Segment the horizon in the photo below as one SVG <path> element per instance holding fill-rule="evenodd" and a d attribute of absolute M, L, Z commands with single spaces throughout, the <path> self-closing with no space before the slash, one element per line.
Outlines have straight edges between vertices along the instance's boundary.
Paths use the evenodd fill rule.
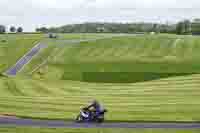
<path fill-rule="evenodd" d="M 0 24 L 4 25 L 8 27 L 13 25 L 17 27 L 22 26 L 26 32 L 35 31 L 36 28 L 43 27 L 58 27 L 63 25 L 72 24 L 76 24 L 88 22 L 130 22 L 138 22 L 167 23 L 175 23 L 181 20 L 186 19 L 193 20 L 191 19 L 200 18 L 200 1 L 194 0 L 187 1 L 185 0 L 167 0 L 169 1 L 151 0 L 147 1 L 143 0 L 126 0 L 122 1 L 118 0 L 76 0 L 72 1 L 58 0 L 21 0 L 20 3 L 14 1 L 12 5 L 8 4 L 12 1 L 10 0 L 0 0 L 0 7 L 4 12 L 0 12 Z"/>

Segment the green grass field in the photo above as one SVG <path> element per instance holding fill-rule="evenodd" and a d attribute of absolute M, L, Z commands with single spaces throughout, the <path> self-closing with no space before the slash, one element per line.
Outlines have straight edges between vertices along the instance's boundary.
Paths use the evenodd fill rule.
<path fill-rule="evenodd" d="M 18 59 L 20 58 L 29 50 L 40 40 L 45 36 L 43 35 L 33 35 L 15 34 L 7 34 L 9 35 L 3 34 L 5 35 L 0 35 L 0 72 L 1 72 L 5 71 L 9 67 L 15 64 Z M 2 40 L 6 40 L 6 42 L 2 42 Z"/>
<path fill-rule="evenodd" d="M 25 69 L 23 73 L 27 73 L 34 69 L 37 65 L 42 63 L 41 59 L 49 57 L 49 58 L 45 65 L 39 69 L 34 74 L 34 76 L 46 79 L 55 79 L 74 80 L 92 82 L 107 82 L 105 81 L 116 83 L 121 81 L 122 83 L 144 81 L 148 80 L 157 79 L 164 77 L 175 76 L 199 73 L 200 71 L 199 51 L 200 49 L 200 39 L 197 37 L 187 36 L 165 35 L 156 35 L 152 36 L 148 35 L 140 36 L 132 36 L 128 35 L 126 36 L 120 36 L 109 38 L 101 39 L 94 41 L 83 42 L 75 44 L 67 44 L 61 46 L 55 46 L 60 44 L 58 43 L 51 43 L 53 47 L 49 51 L 45 52 L 45 56 L 39 56 L 31 63 Z"/>
<path fill-rule="evenodd" d="M 110 34 L 65 34 L 61 39 L 66 39 L 73 40 L 101 38 L 95 41 L 88 41 L 75 44 L 65 44 L 60 47 L 58 41 L 48 40 L 42 40 L 49 46 L 37 55 L 20 73 L 17 77 L 12 78 L 4 77 L 0 77 L 0 114 L 9 114 L 27 118 L 52 119 L 73 120 L 76 116 L 80 108 L 95 98 L 101 101 L 108 108 L 109 112 L 106 117 L 108 121 L 182 121 L 200 121 L 200 93 L 199 89 L 200 85 L 200 63 L 199 59 L 200 43 L 200 38 L 189 36 L 163 35 L 125 36 L 115 36 L 103 39 L 102 37 L 113 36 Z M 41 39 L 44 35 L 23 36 L 9 35 L 9 41 L 5 43 L 0 43 L 0 68 L 1 72 L 13 64 L 29 49 L 34 46 L 34 41 Z M 155 132 L 168 132 L 164 129 L 160 130 L 134 130 L 88 129 L 65 129 L 11 128 L 0 128 L 0 132 L 24 132 L 28 130 L 33 133 L 38 131 L 51 133 L 56 132 L 70 132 L 74 133 L 79 132 L 136 132 L 148 133 Z M 189 131 L 185 130 L 176 131 L 170 130 L 170 132 L 198 132 L 197 130 Z M 37 69 L 38 65 L 42 66 Z M 11 52 L 5 52 L 6 50 Z"/>
<path fill-rule="evenodd" d="M 59 38 L 59 39 L 63 40 L 61 39 L 66 40 L 67 38 L 67 40 L 82 39 L 80 40 L 89 39 L 95 39 L 102 38 L 115 35 L 116 34 L 108 34 L 110 33 L 106 34 L 98 34 L 84 33 L 74 33 L 76 34 L 71 33 L 69 34 L 58 34 Z"/>
<path fill-rule="evenodd" d="M 122 133 L 126 132 L 127 133 L 199 133 L 199 130 L 180 130 L 170 129 L 172 130 L 166 129 L 133 129 L 135 130 L 131 129 L 58 129 L 52 128 L 48 129 L 42 128 L 24 128 L 26 127 L 22 128 L 6 127 L 4 128 L 0 128 L 0 132 L 3 133 L 28 133 L 26 132 L 33 133 L 87 133 L 91 132 L 92 133 Z"/>
<path fill-rule="evenodd" d="M 110 112 L 107 116 L 108 121 L 184 121 L 199 121 L 200 119 L 199 113 L 200 109 L 200 104 L 199 100 L 200 95 L 199 90 L 200 85 L 199 81 L 200 77 L 199 75 L 194 75 L 190 76 L 187 76 L 165 79 L 142 83 L 124 84 L 113 84 L 91 83 L 87 83 L 74 81 L 54 80 L 37 80 L 18 78 L 11 79 L 3 78 L 0 81 L 0 101 L 1 99 L 0 111 L 2 114 L 6 113 L 10 113 L 18 116 L 48 119 L 58 119 L 73 120 L 80 108 L 94 98 L 96 98 L 102 102 L 103 102 Z"/>

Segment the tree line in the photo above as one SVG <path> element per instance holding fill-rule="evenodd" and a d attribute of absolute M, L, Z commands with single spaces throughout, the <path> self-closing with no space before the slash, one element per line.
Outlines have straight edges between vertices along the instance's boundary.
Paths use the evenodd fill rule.
<path fill-rule="evenodd" d="M 171 24 L 149 23 L 92 23 L 74 24 L 66 25 L 59 27 L 49 27 L 51 28 L 44 27 L 38 28 L 37 27 L 36 32 L 43 33 L 146 33 L 150 32 L 159 33 L 170 33 L 183 35 L 192 34 L 196 35 L 200 35 L 200 19 L 195 19 L 191 21 L 189 20 L 184 20 L 179 22 L 175 24 Z M 19 33 L 23 32 L 23 28 L 21 27 L 16 28 L 15 26 L 11 26 L 8 30 L 12 33 Z M 4 25 L 0 25 L 0 33 L 6 33 L 7 31 L 6 27 Z"/>
<path fill-rule="evenodd" d="M 165 24 L 151 23 L 125 23 L 127 24 L 121 23 L 84 23 L 82 24 L 75 24 L 67 25 L 59 27 L 49 27 L 51 28 L 44 27 L 38 28 L 37 27 L 36 32 L 49 33 L 49 32 L 52 33 L 133 33 L 150 32 L 156 32 L 164 33 L 168 32 L 169 33 L 175 33 L 176 26 L 174 25 Z"/>
<path fill-rule="evenodd" d="M 177 23 L 176 29 L 176 33 L 182 35 L 192 35 L 190 34 L 196 35 L 200 35 L 200 19 L 194 19 L 193 21 L 187 20 L 181 21 Z"/>
<path fill-rule="evenodd" d="M 21 27 L 16 28 L 15 26 L 11 26 L 9 30 L 11 33 L 22 33 L 23 32 L 23 28 Z M 2 25 L 0 25 L 0 34 L 6 33 L 7 31 L 6 26 Z"/>
<path fill-rule="evenodd" d="M 49 27 L 51 28 L 44 27 L 38 28 L 37 27 L 36 32 L 49 33 L 142 33 L 150 32 L 161 33 L 170 33 L 183 35 L 188 34 L 200 34 L 200 19 L 195 19 L 191 21 L 189 20 L 184 20 L 179 22 L 175 24 L 171 24 L 147 23 L 101 23 L 92 23 L 74 24 L 66 25 L 59 27 Z"/>

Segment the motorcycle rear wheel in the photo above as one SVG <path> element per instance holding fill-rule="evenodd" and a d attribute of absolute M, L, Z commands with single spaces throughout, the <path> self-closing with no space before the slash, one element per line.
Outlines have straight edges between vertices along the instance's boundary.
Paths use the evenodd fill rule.
<path fill-rule="evenodd" d="M 95 121 L 98 123 L 103 123 L 104 122 L 104 118 L 100 118 Z"/>

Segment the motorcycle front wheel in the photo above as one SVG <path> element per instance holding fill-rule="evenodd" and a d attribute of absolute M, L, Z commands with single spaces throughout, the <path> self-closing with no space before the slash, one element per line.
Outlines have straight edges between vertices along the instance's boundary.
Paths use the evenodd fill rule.
<path fill-rule="evenodd" d="M 76 122 L 83 122 L 83 120 L 80 114 L 76 117 Z"/>

